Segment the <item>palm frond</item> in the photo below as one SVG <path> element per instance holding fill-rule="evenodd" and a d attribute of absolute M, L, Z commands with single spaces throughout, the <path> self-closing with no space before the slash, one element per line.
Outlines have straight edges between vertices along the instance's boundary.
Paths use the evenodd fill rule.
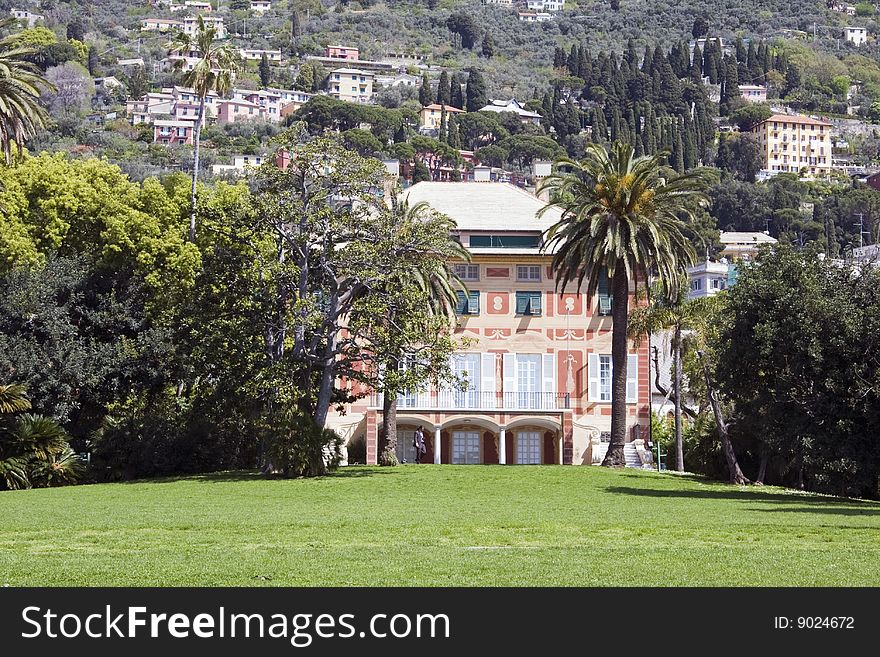
<path fill-rule="evenodd" d="M 26 387 L 20 384 L 8 384 L 6 385 L 0 385 L 0 414 L 9 414 L 28 410 L 32 407 L 26 392 Z"/>
<path fill-rule="evenodd" d="M 556 162 L 555 171 L 542 182 L 538 193 L 551 192 L 551 206 L 562 210 L 562 218 L 545 232 L 545 250 L 553 252 L 553 267 L 557 274 L 557 287 L 562 290 L 572 283 L 589 295 L 595 294 L 603 270 L 612 278 L 618 266 L 624 268 L 629 280 L 649 272 L 664 282 L 665 293 L 671 298 L 677 297 L 686 280 L 686 268 L 694 262 L 696 254 L 683 232 L 684 225 L 679 216 L 689 213 L 684 201 L 695 198 L 698 204 L 708 202 L 704 191 L 707 186 L 706 173 L 696 171 L 667 179 L 661 176 L 666 154 L 635 157 L 634 149 L 628 144 L 617 142 L 608 150 L 597 144 L 588 145 L 586 157 L 580 161 L 564 158 Z"/>

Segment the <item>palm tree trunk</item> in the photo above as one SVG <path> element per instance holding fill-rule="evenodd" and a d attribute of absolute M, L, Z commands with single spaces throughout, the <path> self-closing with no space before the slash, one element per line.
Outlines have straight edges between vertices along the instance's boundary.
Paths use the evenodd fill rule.
<path fill-rule="evenodd" d="M 189 238 L 190 242 L 195 242 L 196 224 L 196 194 L 200 155 L 200 136 L 204 115 L 206 100 L 206 96 L 201 96 L 198 117 L 194 129 L 194 162 L 192 178 L 191 197 L 191 210 L 189 232 Z"/>
<path fill-rule="evenodd" d="M 610 443 L 602 465 L 616 467 L 625 466 L 624 446 L 626 442 L 626 416 L 627 358 L 628 354 L 627 335 L 629 283 L 624 263 L 618 262 L 615 267 L 615 271 L 612 283 L 612 316 L 613 322 L 612 333 L 611 430 Z"/>
<path fill-rule="evenodd" d="M 673 348 L 674 352 L 674 386 L 675 390 L 674 411 L 676 451 L 676 470 L 679 472 L 684 472 L 683 439 L 682 426 L 682 413 L 681 396 L 682 382 L 681 333 L 681 323 L 676 323 L 675 327 Z"/>
<path fill-rule="evenodd" d="M 386 391 L 383 397 L 383 422 L 378 449 L 378 463 L 381 465 L 397 465 L 398 463 L 396 456 L 397 436 L 397 410 L 398 402 L 397 395 Z"/>

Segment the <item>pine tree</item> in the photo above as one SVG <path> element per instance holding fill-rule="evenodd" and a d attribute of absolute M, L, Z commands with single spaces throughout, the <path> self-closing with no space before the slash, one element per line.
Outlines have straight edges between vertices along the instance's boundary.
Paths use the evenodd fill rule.
<path fill-rule="evenodd" d="M 296 79 L 294 83 L 294 89 L 302 91 L 311 92 L 314 88 L 315 84 L 313 67 L 307 62 L 301 65 Z"/>
<path fill-rule="evenodd" d="M 437 93 L 437 103 L 443 105 L 451 105 L 451 87 L 448 72 L 444 69 L 440 75 Z"/>
<path fill-rule="evenodd" d="M 418 96 L 420 104 L 424 107 L 430 105 L 434 102 L 432 89 L 426 72 L 424 73 L 422 79 Z"/>

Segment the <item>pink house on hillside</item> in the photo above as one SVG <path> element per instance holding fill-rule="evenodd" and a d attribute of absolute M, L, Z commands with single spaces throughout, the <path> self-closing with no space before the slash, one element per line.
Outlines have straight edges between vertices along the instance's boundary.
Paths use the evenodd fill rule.
<path fill-rule="evenodd" d="M 160 143 L 166 145 L 176 144 L 177 145 L 192 145 L 194 142 L 194 121 L 167 120 L 153 121 L 154 133 L 154 143 Z"/>
<path fill-rule="evenodd" d="M 354 47 L 349 47 L 337 45 L 326 46 L 325 53 L 326 57 L 343 59 L 355 61 L 359 59 L 359 49 Z"/>
<path fill-rule="evenodd" d="M 218 123 L 222 124 L 229 123 L 241 120 L 253 120 L 265 118 L 265 109 L 259 105 L 249 101 L 241 99 L 234 99 L 221 101 L 218 106 Z"/>

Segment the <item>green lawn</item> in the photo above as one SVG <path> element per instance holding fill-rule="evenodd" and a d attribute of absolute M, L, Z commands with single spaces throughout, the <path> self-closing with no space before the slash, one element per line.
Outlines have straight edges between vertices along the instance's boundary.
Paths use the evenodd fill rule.
<path fill-rule="evenodd" d="M 738 488 L 687 477 L 589 467 L 409 466 L 392 469 L 348 468 L 334 476 L 313 480 L 265 480 L 251 473 L 232 473 L 156 481 L 0 493 L 0 585 L 652 585 L 880 585 L 880 504 L 798 494 L 770 488 Z"/>

